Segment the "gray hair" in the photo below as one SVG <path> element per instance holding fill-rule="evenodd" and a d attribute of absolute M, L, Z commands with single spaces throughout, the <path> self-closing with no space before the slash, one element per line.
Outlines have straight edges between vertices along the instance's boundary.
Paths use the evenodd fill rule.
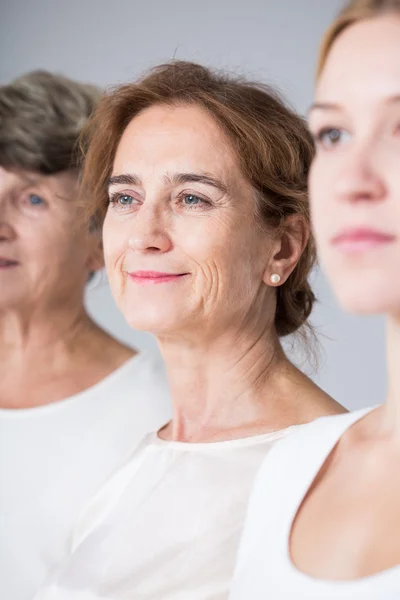
<path fill-rule="evenodd" d="M 25 74 L 7 85 L 0 87 L 0 165 L 5 168 L 19 168 L 47 175 L 51 175 L 66 170 L 79 168 L 79 156 L 77 142 L 88 119 L 96 107 L 101 95 L 101 90 L 95 86 L 74 81 L 66 77 L 39 70 Z"/>

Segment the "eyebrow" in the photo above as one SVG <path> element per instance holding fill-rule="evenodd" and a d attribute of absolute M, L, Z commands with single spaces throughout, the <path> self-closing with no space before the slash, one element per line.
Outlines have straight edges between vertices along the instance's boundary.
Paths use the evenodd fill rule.
<path fill-rule="evenodd" d="M 227 194 L 228 190 L 226 185 L 208 174 L 186 173 L 179 173 L 172 176 L 167 175 L 164 179 L 168 183 L 172 183 L 178 185 L 188 183 L 200 183 L 211 186 Z"/>
<path fill-rule="evenodd" d="M 340 107 L 341 108 L 339 104 L 331 103 L 320 103 L 316 102 L 311 105 L 307 112 L 308 115 L 312 112 L 316 110 L 340 110 Z"/>
<path fill-rule="evenodd" d="M 307 112 L 308 116 L 313 110 L 339 110 L 342 108 L 339 104 L 333 103 L 321 103 L 317 102 L 313 103 Z M 395 95 L 389 97 L 384 100 L 384 104 L 389 105 L 393 104 L 400 103 L 400 95 Z"/>
<path fill-rule="evenodd" d="M 388 104 L 393 104 L 400 103 L 400 93 L 399 95 L 395 95 L 388 98 L 386 102 Z"/>
<path fill-rule="evenodd" d="M 141 181 L 140 180 L 137 176 L 130 174 L 121 174 L 117 175 L 114 175 L 107 179 L 107 187 L 109 187 L 113 185 L 121 184 L 128 185 L 140 185 Z"/>
<path fill-rule="evenodd" d="M 165 175 L 164 178 L 165 183 L 179 185 L 187 183 L 200 183 L 214 187 L 225 193 L 229 192 L 227 186 L 219 180 L 207 174 L 187 173 L 178 173 L 173 175 Z M 120 174 L 111 176 L 107 181 L 107 185 L 108 187 L 119 184 L 126 185 L 141 185 L 141 179 L 135 175 L 126 173 L 128 174 Z"/>
<path fill-rule="evenodd" d="M 21 177 L 22 180 L 26 186 L 39 186 L 39 185 L 43 184 L 43 180 L 40 176 L 27 174 L 24 173 Z"/>

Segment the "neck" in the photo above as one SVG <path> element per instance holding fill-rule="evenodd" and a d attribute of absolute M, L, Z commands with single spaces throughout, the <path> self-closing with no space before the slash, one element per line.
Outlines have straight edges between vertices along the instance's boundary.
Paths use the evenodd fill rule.
<path fill-rule="evenodd" d="M 389 317 L 387 324 L 387 358 L 388 380 L 388 388 L 387 401 L 384 408 L 385 421 L 385 425 L 395 436 L 400 441 L 400 371 L 399 367 L 400 363 L 400 317 L 396 317 Z"/>
<path fill-rule="evenodd" d="M 281 428 L 283 415 L 285 415 L 285 394 L 282 388 L 282 377 L 287 380 L 287 372 L 295 369 L 285 357 L 276 333 L 270 328 L 266 328 L 261 335 L 255 336 L 248 333 L 238 333 L 226 332 L 217 338 L 199 343 L 199 341 L 159 339 L 160 348 L 167 367 L 174 412 L 173 421 L 161 432 L 164 438 L 186 441 L 205 440 L 210 441 L 218 437 L 244 437 L 255 433 L 258 427 L 260 433 L 268 428 L 267 423 L 271 425 L 270 431 Z"/>
<path fill-rule="evenodd" d="M 5 310 L 0 313 L 0 357 L 1 363 L 15 361 L 18 357 L 33 360 L 42 360 L 45 355 L 51 356 L 55 352 L 63 351 L 65 352 L 72 351 L 77 338 L 94 326 L 82 305 L 73 307 L 62 307 L 41 309 L 35 308 L 28 310 Z"/>
<path fill-rule="evenodd" d="M 31 309 L 0 311 L 0 407 L 10 409 L 32 408 L 67 398 L 89 388 L 97 383 L 132 356 L 132 350 L 122 345 L 96 325 L 86 313 L 83 302 L 73 302 L 71 297 L 67 303 L 56 302 L 46 307 L 34 305 Z"/>

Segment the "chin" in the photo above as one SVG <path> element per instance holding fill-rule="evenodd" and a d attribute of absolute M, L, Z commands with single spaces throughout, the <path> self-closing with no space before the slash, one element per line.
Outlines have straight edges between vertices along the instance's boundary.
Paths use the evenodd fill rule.
<path fill-rule="evenodd" d="M 168 310 L 168 306 L 160 306 L 157 302 L 153 305 L 148 303 L 147 305 L 142 305 L 134 307 L 132 305 L 126 306 L 122 306 L 121 310 L 129 326 L 136 330 L 150 333 L 156 336 L 166 334 L 171 334 L 182 330 L 185 325 L 185 319 L 183 318 L 182 311 L 177 310 L 177 307 L 175 306 Z"/>
<path fill-rule="evenodd" d="M 344 260 L 339 263 L 334 261 L 324 263 L 323 269 L 328 278 L 330 285 L 339 304 L 344 311 L 354 314 L 366 315 L 389 314 L 400 311 L 400 284 L 396 275 L 398 271 L 396 264 L 386 265 L 381 263 L 377 266 L 375 261 L 358 260 L 352 264 Z"/>
<path fill-rule="evenodd" d="M 393 289 L 390 291 L 381 287 L 380 288 L 375 285 L 362 285 L 360 282 L 358 286 L 349 286 L 339 289 L 336 286 L 336 297 L 342 309 L 351 314 L 368 315 L 398 314 L 400 309 L 400 285 L 398 291 Z"/>
<path fill-rule="evenodd" d="M 27 303 L 27 298 L 30 299 L 30 294 L 26 292 L 22 293 L 18 290 L 14 294 L 12 290 L 2 289 L 0 296 L 0 310 L 1 312 L 16 308 L 16 307 L 21 306 Z"/>

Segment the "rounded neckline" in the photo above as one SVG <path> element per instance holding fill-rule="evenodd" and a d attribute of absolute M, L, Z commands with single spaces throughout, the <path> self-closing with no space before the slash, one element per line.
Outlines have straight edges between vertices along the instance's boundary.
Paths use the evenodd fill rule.
<path fill-rule="evenodd" d="M 248 447 L 253 445 L 257 445 L 265 441 L 273 441 L 288 434 L 293 430 L 302 425 L 293 425 L 283 429 L 241 438 L 236 438 L 228 440 L 221 440 L 213 442 L 189 442 L 161 439 L 158 434 L 160 430 L 151 433 L 149 441 L 150 445 L 162 448 L 167 448 L 181 450 L 212 450 L 218 448 L 224 449 L 233 448 Z"/>
<path fill-rule="evenodd" d="M 86 395 L 96 392 L 98 388 L 109 385 L 116 378 L 128 370 L 133 365 L 140 362 L 147 357 L 146 353 L 139 351 L 103 378 L 93 385 L 70 396 L 42 405 L 18 409 L 19 408 L 0 408 L 0 417 L 6 416 L 10 418 L 24 418 L 22 417 L 37 415 L 41 413 L 54 412 L 76 403 L 81 400 Z"/>
<path fill-rule="evenodd" d="M 300 500 L 296 502 L 294 509 L 291 513 L 285 527 L 284 558 L 285 566 L 297 580 L 306 582 L 315 588 L 339 588 L 351 587 L 360 589 L 362 591 L 365 586 L 369 586 L 373 582 L 378 582 L 390 577 L 396 571 L 400 569 L 400 565 L 396 565 L 382 571 L 363 577 L 355 579 L 326 579 L 314 577 L 300 570 L 295 564 L 292 559 L 290 551 L 290 543 L 294 522 L 302 504 L 309 490 L 326 462 L 343 435 L 345 434 L 347 430 L 366 416 L 382 405 L 375 405 L 375 406 L 362 409 L 355 414 L 353 413 L 342 415 L 355 417 L 350 423 L 333 442 L 330 446 L 328 453 L 318 465 L 318 469 L 302 494 Z"/>

